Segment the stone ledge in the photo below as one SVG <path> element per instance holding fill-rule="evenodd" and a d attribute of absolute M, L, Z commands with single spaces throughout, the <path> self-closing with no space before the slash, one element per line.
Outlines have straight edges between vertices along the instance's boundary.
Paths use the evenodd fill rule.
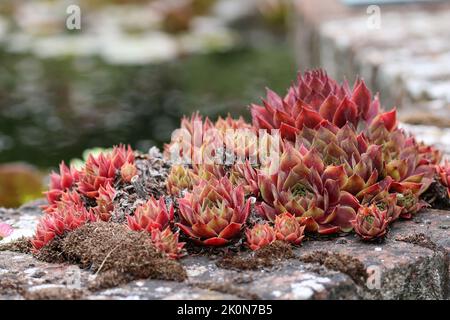
<path fill-rule="evenodd" d="M 275 267 L 249 271 L 223 269 L 216 265 L 217 257 L 195 256 L 187 257 L 181 260 L 188 273 L 188 280 L 184 282 L 177 282 L 154 280 L 139 280 L 114 288 L 93 292 L 88 289 L 89 283 L 95 279 L 95 275 L 88 270 L 81 270 L 76 266 L 65 264 L 51 264 L 39 261 L 30 255 L 6 251 L 0 252 L 0 299 L 53 299 L 57 298 L 76 299 L 80 298 L 87 299 L 446 299 L 448 292 L 448 284 L 450 248 L 449 228 L 450 224 L 450 211 L 426 210 L 410 221 L 400 221 L 394 224 L 385 243 L 373 244 L 362 243 L 353 235 L 322 241 L 305 241 L 302 246 L 294 250 L 296 258 L 277 262 Z M 0 210 L 0 217 L 19 227 L 15 236 L 32 232 L 41 210 L 34 204 L 15 210 Z M 378 268 L 380 276 L 380 287 L 370 290 L 366 284 L 366 279 L 359 277 L 369 267 Z M 419 235 L 424 235 L 429 238 L 425 241 Z"/>

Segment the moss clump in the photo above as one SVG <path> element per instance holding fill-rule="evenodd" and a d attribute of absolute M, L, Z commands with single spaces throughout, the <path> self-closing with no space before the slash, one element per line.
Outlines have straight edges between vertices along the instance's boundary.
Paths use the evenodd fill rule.
<path fill-rule="evenodd" d="M 147 278 L 163 280 L 184 281 L 187 277 L 186 272 L 181 264 L 176 261 L 169 259 L 155 249 L 151 242 L 150 235 L 146 233 L 133 232 L 124 225 L 115 223 L 95 222 L 84 225 L 61 238 L 56 238 L 37 252 L 36 257 L 40 260 L 51 262 L 68 262 L 76 264 L 83 268 L 89 268 L 98 275 L 91 288 L 99 289 L 113 286 L 136 279 L 143 279 Z"/>
<path fill-rule="evenodd" d="M 155 249 L 147 233 L 139 233 L 131 231 L 125 226 L 120 224 L 99 222 L 95 222 L 83 226 L 67 235 L 62 241 L 61 248 L 64 255 L 68 261 L 76 263 L 85 268 L 89 267 L 97 273 L 109 271 L 116 271 L 122 273 L 127 274 L 136 279 L 141 278 L 148 278 L 181 281 L 187 278 L 186 272 L 178 262 L 168 259 Z"/>

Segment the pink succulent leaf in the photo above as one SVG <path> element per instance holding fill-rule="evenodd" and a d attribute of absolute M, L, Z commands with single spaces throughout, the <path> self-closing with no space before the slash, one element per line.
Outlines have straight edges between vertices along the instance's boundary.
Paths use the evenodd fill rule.
<path fill-rule="evenodd" d="M 13 227 L 6 223 L 4 223 L 0 222 L 0 240 L 9 236 L 13 233 L 14 230 Z"/>

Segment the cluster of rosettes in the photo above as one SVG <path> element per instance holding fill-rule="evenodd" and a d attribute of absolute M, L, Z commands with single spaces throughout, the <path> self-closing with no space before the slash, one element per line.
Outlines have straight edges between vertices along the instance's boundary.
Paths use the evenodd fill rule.
<path fill-rule="evenodd" d="M 280 216 L 285 220 L 295 219 L 299 225 L 290 224 L 291 238 L 302 239 L 303 231 L 327 234 L 354 231 L 365 241 L 383 237 L 386 233 L 388 225 L 399 218 L 410 218 L 425 205 L 419 198 L 432 182 L 441 158 L 440 151 L 420 143 L 397 126 L 396 111 L 382 112 L 377 95 L 373 98 L 363 80 L 357 80 L 352 90 L 346 82 L 341 85 L 331 79 L 322 71 L 312 71 L 300 76 L 284 98 L 269 90 L 267 96 L 262 105 L 251 105 L 253 125 L 246 124 L 242 119 L 234 120 L 229 117 L 214 123 L 197 114 L 182 120 L 181 127 L 195 137 L 194 123 L 201 123 L 202 135 L 208 130 L 223 132 L 230 129 L 247 129 L 260 135 L 260 129 L 278 129 L 281 135 L 279 165 L 276 171 L 267 170 L 271 164 L 263 163 L 253 167 L 248 161 L 225 166 L 220 164 L 182 165 L 173 166 L 167 181 L 167 190 L 173 196 L 180 197 L 180 215 L 183 222 L 179 226 L 186 235 L 206 245 L 227 244 L 230 234 L 237 236 L 238 232 L 226 233 L 227 239 L 221 240 L 223 230 L 235 220 L 221 218 L 226 210 L 232 210 L 239 205 L 234 201 L 230 202 L 228 193 L 215 191 L 219 186 L 225 184 L 243 193 L 246 198 L 256 197 L 255 211 L 268 222 L 264 224 L 258 224 L 246 231 L 248 245 L 254 250 L 279 238 L 280 232 L 277 222 Z M 449 165 L 438 167 L 439 175 L 444 185 L 450 185 Z M 214 145 L 214 138 L 206 135 L 200 148 L 202 153 L 212 141 L 216 153 L 222 146 Z M 253 146 L 246 145 L 244 150 L 231 149 L 235 156 L 240 151 L 246 155 Z M 174 138 L 166 148 L 166 157 L 178 142 Z M 204 203 L 214 189 L 213 208 L 210 200 Z M 230 228 L 241 229 L 245 221 L 240 220 L 238 225 Z M 186 149 L 193 153 L 195 149 L 193 145 Z M 246 203 L 243 197 L 241 207 Z"/>
<path fill-rule="evenodd" d="M 130 180 L 130 167 L 134 167 L 133 172 L 137 173 L 134 163 L 134 154 L 131 148 L 120 145 L 109 152 L 100 154 L 96 156 L 90 155 L 82 169 L 78 170 L 73 167 L 68 167 L 63 161 L 60 165 L 59 174 L 54 172 L 50 175 L 49 191 L 45 193 L 49 204 L 43 207 L 44 215 L 39 222 L 32 242 L 35 249 L 40 249 L 57 236 L 62 236 L 66 231 L 71 231 L 88 222 L 101 220 L 108 221 L 114 208 L 113 202 L 116 192 L 114 185 L 119 180 L 126 182 Z"/>
<path fill-rule="evenodd" d="M 139 175 L 135 163 L 135 156 L 132 148 L 121 145 L 113 148 L 111 152 L 103 152 L 95 156 L 90 154 L 80 171 L 61 162 L 59 173 L 52 173 L 50 177 L 50 185 L 46 195 L 48 203 L 43 209 L 44 215 L 39 222 L 32 242 L 35 249 L 39 250 L 57 236 L 62 236 L 67 232 L 72 231 L 85 223 L 97 221 L 110 221 L 114 208 L 114 201 L 116 194 L 116 187 L 122 184 L 129 184 L 134 176 Z M 165 253 L 172 259 L 181 256 L 183 244 L 178 242 L 178 233 L 173 233 L 169 225 L 173 219 L 173 207 L 167 209 L 164 198 L 157 200 L 152 198 L 137 208 L 134 213 L 127 216 L 127 222 L 130 229 L 137 231 L 145 231 L 150 233 L 152 241 L 156 248 Z"/>
<path fill-rule="evenodd" d="M 223 246 L 239 240 L 245 234 L 248 248 L 256 250 L 277 240 L 299 245 L 307 232 L 322 234 L 346 233 L 353 230 L 364 240 L 372 240 L 386 236 L 389 224 L 400 218 L 409 219 L 425 205 L 419 198 L 437 176 L 445 187 L 450 187 L 450 165 L 440 165 L 441 155 L 438 150 L 420 143 L 397 126 L 396 111 L 381 112 L 378 96 L 373 97 L 362 80 L 357 80 L 352 90 L 347 83 L 338 84 L 321 71 L 312 71 L 300 76 L 284 98 L 269 90 L 263 105 L 251 105 L 252 125 L 241 119 L 221 118 L 215 123 L 196 114 L 181 120 L 181 126 L 164 149 L 164 156 L 172 165 L 166 182 L 167 196 L 156 199 L 152 197 L 127 215 L 127 225 L 132 230 L 149 233 L 155 246 L 172 258 L 182 257 L 184 243 L 179 242 L 179 230 L 196 244 L 210 246 Z M 38 250 L 52 239 L 85 223 L 98 220 L 109 221 L 114 210 L 115 189 L 130 182 L 137 173 L 133 150 L 120 145 L 111 152 L 89 157 L 81 171 L 61 164 L 59 174 L 51 174 L 50 189 L 47 193 L 48 205 L 44 208 L 45 214 L 38 226 L 33 245 Z M 261 145 L 263 149 L 276 146 L 280 153 L 278 160 L 258 158 L 257 166 L 249 158 Z M 190 164 L 172 164 L 174 157 L 191 160 Z M 197 162 L 197 156 L 205 156 L 218 162 Z M 249 133 L 257 136 L 258 147 L 252 139 L 245 143 Z M 280 134 L 279 141 L 270 133 L 275 128 Z M 242 160 L 243 156 L 245 161 L 223 162 L 225 159 Z"/>
<path fill-rule="evenodd" d="M 256 224 L 253 228 L 246 230 L 247 244 L 252 250 L 257 250 L 265 246 L 269 245 L 276 240 L 283 241 L 295 245 L 299 245 L 302 241 L 304 237 L 304 231 L 306 226 L 299 219 L 287 212 L 276 216 L 273 228 L 268 222 L 264 223 Z"/>

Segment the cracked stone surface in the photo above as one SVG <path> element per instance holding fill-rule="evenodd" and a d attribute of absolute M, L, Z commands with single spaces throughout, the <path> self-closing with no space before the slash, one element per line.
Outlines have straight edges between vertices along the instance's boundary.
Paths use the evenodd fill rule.
<path fill-rule="evenodd" d="M 39 261 L 30 255 L 6 251 L 0 252 L 0 299 L 186 299 L 446 299 L 449 287 L 450 231 L 450 211 L 426 210 L 417 215 L 413 220 L 394 223 L 386 240 L 382 243 L 364 244 L 353 235 L 321 241 L 307 241 L 294 250 L 295 258 L 277 262 L 274 267 L 251 271 L 223 269 L 216 265 L 217 257 L 191 256 L 181 259 L 189 278 L 183 282 L 141 279 L 113 288 L 93 292 L 88 289 L 89 285 L 96 278 L 93 273 L 68 264 L 52 264 Z M 40 213 L 39 201 L 15 210 L 0 209 L 0 219 L 13 224 L 16 228 L 15 232 L 3 241 L 10 241 L 23 235 L 31 235 Z M 328 259 L 304 260 L 306 256 L 319 257 L 325 253 Z M 362 269 L 365 278 L 357 277 Z M 427 236 L 425 241 L 420 235 Z"/>

